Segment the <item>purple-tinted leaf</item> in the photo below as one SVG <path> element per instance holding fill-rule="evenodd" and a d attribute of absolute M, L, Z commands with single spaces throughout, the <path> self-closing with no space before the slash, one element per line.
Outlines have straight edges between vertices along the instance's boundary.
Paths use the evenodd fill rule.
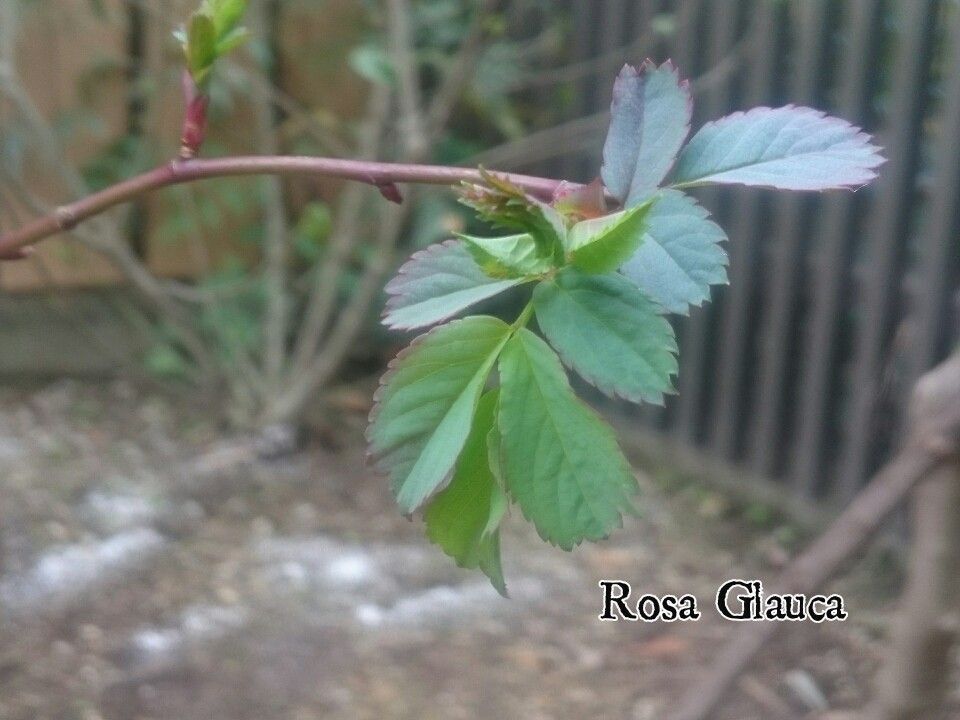
<path fill-rule="evenodd" d="M 692 105 L 688 82 L 680 80 L 678 71 L 669 61 L 658 67 L 648 60 L 638 68 L 627 65 L 621 71 L 614 85 L 611 122 L 603 151 L 602 179 L 610 192 L 628 207 L 638 204 L 653 194 L 672 166 L 678 152 L 689 132 Z"/>
<path fill-rule="evenodd" d="M 876 178 L 875 169 L 884 162 L 879 148 L 871 143 L 871 137 L 850 123 L 807 107 L 787 106 L 775 109 L 763 107 L 736 113 L 707 124 L 694 136 L 682 152 L 676 166 L 673 181 L 676 185 L 689 186 L 709 183 L 738 184 L 793 190 L 820 190 L 861 187 Z"/>
<path fill-rule="evenodd" d="M 400 269 L 395 277 L 387 284 L 385 291 L 389 295 L 383 321 L 388 327 L 396 329 L 409 329 L 429 326 L 449 318 L 470 306 L 523 282 L 523 278 L 495 279 L 485 275 L 461 241 L 446 241 L 416 253 Z"/>

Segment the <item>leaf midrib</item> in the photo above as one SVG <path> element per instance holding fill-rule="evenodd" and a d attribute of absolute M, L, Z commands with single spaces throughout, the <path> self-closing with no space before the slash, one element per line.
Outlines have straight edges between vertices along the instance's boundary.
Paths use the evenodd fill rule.
<path fill-rule="evenodd" d="M 543 406 L 558 439 L 563 437 L 546 397 L 534 364 L 530 358 L 526 343 L 521 336 L 518 336 L 532 376 Z M 584 489 L 577 472 L 573 472 L 581 496 L 593 515 L 595 521 L 603 516 L 596 512 L 596 506 Z M 572 468 L 574 465 L 571 461 L 565 443 L 559 442 L 561 452 L 568 467 Z M 557 483 L 557 508 L 561 507 L 559 493 L 561 484 Z M 580 402 L 576 397 L 572 396 L 573 403 Z"/>

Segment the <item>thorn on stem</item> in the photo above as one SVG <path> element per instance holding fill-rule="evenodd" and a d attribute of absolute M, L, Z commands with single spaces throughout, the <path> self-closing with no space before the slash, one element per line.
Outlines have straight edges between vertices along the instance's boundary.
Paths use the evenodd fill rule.
<path fill-rule="evenodd" d="M 403 198 L 398 186 L 392 182 L 387 182 L 383 183 L 375 183 L 382 196 L 389 201 L 398 204 L 402 204 Z"/>

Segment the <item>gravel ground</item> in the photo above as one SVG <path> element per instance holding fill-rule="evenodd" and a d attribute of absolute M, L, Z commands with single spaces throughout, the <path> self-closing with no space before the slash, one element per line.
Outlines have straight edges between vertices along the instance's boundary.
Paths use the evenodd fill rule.
<path fill-rule="evenodd" d="M 383 481 L 364 468 L 361 436 L 366 390 L 341 393 L 330 411 L 338 429 L 319 428 L 298 452 L 267 461 L 256 440 L 226 435 L 195 406 L 169 397 L 147 396 L 124 382 L 97 385 L 62 381 L 40 389 L 0 389 L 0 538 L 4 541 L 0 582 L 0 717 L 4 720 L 240 720 L 525 718 L 662 718 L 679 695 L 705 670 L 737 625 L 718 621 L 711 607 L 716 586 L 729 577 L 771 577 L 785 557 L 784 527 L 749 525 L 718 496 L 695 486 L 678 492 L 642 474 L 644 515 L 608 541 L 567 554 L 545 545 L 516 517 L 510 519 L 503 543 L 511 600 L 500 599 L 480 575 L 459 571 L 423 539 L 419 522 L 399 517 Z M 742 681 L 720 719 L 838 718 L 866 697 L 890 603 L 871 563 L 837 586 L 847 597 L 848 623 L 793 626 Z M 704 617 L 697 623 L 599 623 L 600 578 L 623 578 L 641 592 L 697 594 Z"/>

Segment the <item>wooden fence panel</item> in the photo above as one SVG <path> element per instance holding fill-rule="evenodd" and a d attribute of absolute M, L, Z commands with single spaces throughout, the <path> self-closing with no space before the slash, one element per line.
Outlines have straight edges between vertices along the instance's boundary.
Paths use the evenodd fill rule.
<path fill-rule="evenodd" d="M 707 383 L 706 370 L 710 357 L 709 342 L 711 321 L 714 314 L 714 305 L 707 304 L 698 308 L 692 308 L 682 327 L 682 342 L 686 350 L 680 357 L 679 393 L 673 434 L 680 440 L 697 441 L 703 424 L 703 409 L 707 402 Z M 735 0 L 716 0 L 706 4 L 708 34 L 705 39 L 707 48 L 704 67 L 713 67 L 722 62 L 735 46 L 739 35 L 740 3 Z M 708 89 L 695 105 L 694 124 L 699 125 L 707 119 L 725 114 L 730 110 L 730 96 L 731 82 L 727 79 Z M 716 210 L 719 204 L 722 190 L 715 188 L 702 191 L 700 199 L 709 208 Z"/>
<path fill-rule="evenodd" d="M 843 503 L 894 444 L 903 405 L 890 400 L 889 385 L 904 387 L 941 358 L 958 335 L 957 281 L 960 270 L 960 22 L 957 4 L 936 0 L 793 0 L 782 3 L 748 0 L 736 3 L 674 0 L 659 9 L 674 16 L 670 52 L 686 77 L 697 77 L 741 52 L 744 58 L 733 77 L 712 81 L 697 94 L 697 123 L 739 108 L 795 102 L 824 108 L 876 132 L 889 157 L 877 184 L 856 194 L 787 197 L 754 190 L 712 191 L 700 196 L 730 231 L 731 287 L 718 290 L 716 308 L 696 311 L 678 323 L 681 349 L 680 396 L 669 401 L 666 412 L 649 407 L 631 417 L 723 463 L 738 463 L 748 475 L 782 483 L 801 498 L 827 497 Z M 616 26 L 607 16 L 596 18 L 595 28 Z M 749 27 L 737 29 L 738 5 Z M 602 12 L 620 12 L 618 3 L 604 7 Z M 904 286 L 909 275 L 911 295 L 905 298 Z M 943 98 L 930 113 L 930 98 Z M 604 109 L 584 106 L 584 114 Z"/>
<path fill-rule="evenodd" d="M 855 308 L 859 320 L 853 362 L 852 393 L 836 492 L 842 501 L 851 498 L 867 474 L 876 426 L 875 410 L 891 337 L 895 303 L 899 300 L 900 275 L 906 259 L 905 248 L 916 197 L 916 174 L 921 146 L 921 134 L 926 85 L 934 42 L 935 21 L 940 4 L 935 0 L 914 0 L 897 4 L 899 40 L 893 67 L 890 114 L 879 138 L 887 149 L 889 161 L 882 169 L 876 200 L 871 209 L 871 222 L 865 235 L 864 286 Z"/>
<path fill-rule="evenodd" d="M 848 194 L 832 194 L 824 201 L 824 208 L 810 231 L 818 245 L 812 265 L 812 293 L 810 314 L 800 351 L 802 362 L 799 378 L 800 395 L 795 422 L 797 430 L 792 469 L 794 489 L 801 495 L 810 496 L 815 492 L 818 479 L 825 468 L 824 446 L 828 439 L 828 430 L 835 427 L 831 417 L 838 388 L 838 328 L 846 288 L 850 282 L 851 240 L 855 221 L 855 198 Z M 845 51 L 839 61 L 838 99 L 834 111 L 851 121 L 866 124 L 867 106 L 877 85 L 875 79 L 881 44 L 877 40 L 881 35 L 882 3 L 878 0 L 851 0 L 846 9 L 843 32 L 846 39 Z"/>
<path fill-rule="evenodd" d="M 712 452 L 732 461 L 737 454 L 737 444 L 745 406 L 743 400 L 749 338 L 752 334 L 751 309 L 757 275 L 762 198 L 759 190 L 739 191 L 731 203 L 730 240 L 728 244 L 730 282 L 719 322 L 720 339 L 716 364 L 717 399 L 710 438 Z M 744 98 L 745 106 L 756 106 L 768 102 L 773 92 L 777 54 L 780 50 L 779 33 L 784 5 L 762 2 L 751 8 L 753 14 Z"/>
<path fill-rule="evenodd" d="M 778 440 L 783 434 L 783 423 L 790 363 L 796 350 L 793 333 L 798 291 L 805 278 L 803 258 L 804 242 L 812 205 L 810 196 L 793 195 L 778 195 L 775 210 L 776 220 L 766 241 L 770 256 L 765 279 L 767 283 L 760 336 L 759 361 L 755 408 L 751 425 L 750 463 L 755 475 L 770 476 L 774 473 L 782 445 Z M 792 77 L 788 85 L 791 102 L 801 105 L 816 105 L 823 86 L 825 51 L 830 34 L 825 32 L 832 0 L 806 0 L 798 6 L 794 42 Z"/>

